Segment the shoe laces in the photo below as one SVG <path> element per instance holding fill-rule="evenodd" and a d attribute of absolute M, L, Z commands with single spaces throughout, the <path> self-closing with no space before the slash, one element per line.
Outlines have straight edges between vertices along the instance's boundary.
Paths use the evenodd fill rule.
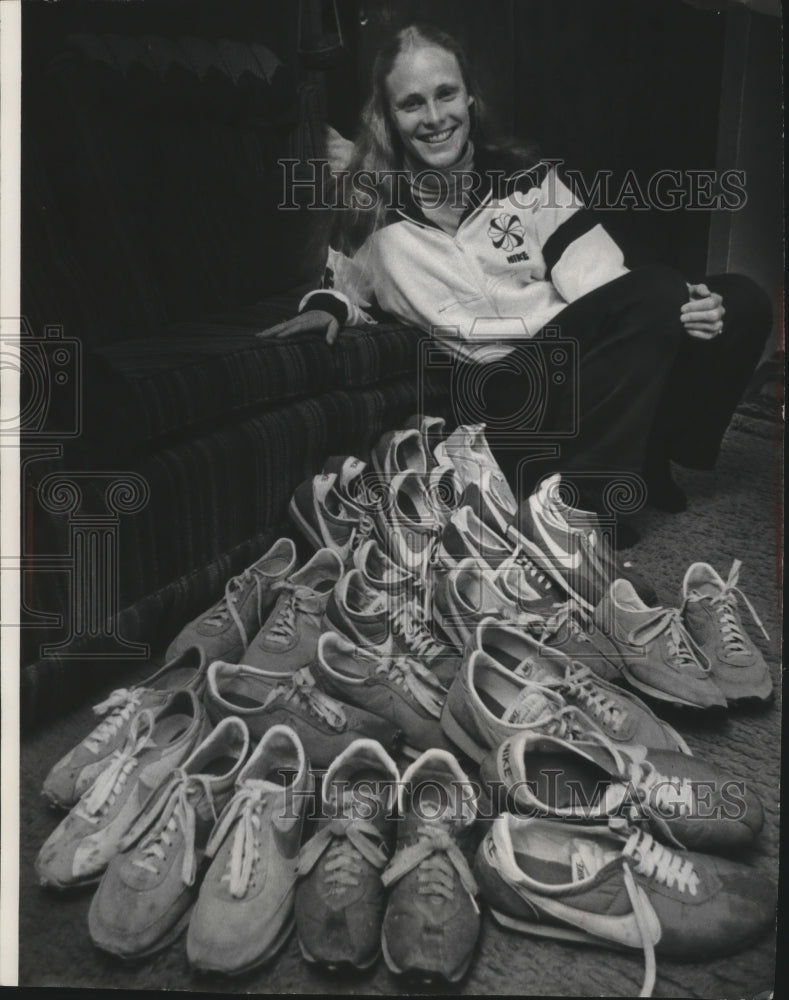
<path fill-rule="evenodd" d="M 204 624 L 209 626 L 224 627 L 230 618 L 235 623 L 245 647 L 249 645 L 249 640 L 246 629 L 238 611 L 238 604 L 245 591 L 254 585 L 256 590 L 257 606 L 257 622 L 262 619 L 264 593 L 263 584 L 269 579 L 259 567 L 253 565 L 247 568 L 240 574 L 232 578 L 226 583 L 224 597 L 204 620 Z"/>
<path fill-rule="evenodd" d="M 327 695 L 316 687 L 314 678 L 307 666 L 295 671 L 289 685 L 279 684 L 271 690 L 263 703 L 263 710 L 276 701 L 289 702 L 316 717 L 335 731 L 343 731 L 347 725 L 347 718 L 344 705 L 339 701 Z"/>
<path fill-rule="evenodd" d="M 122 792 L 130 775 L 138 766 L 140 753 L 152 744 L 150 739 L 154 726 L 154 719 L 150 710 L 142 710 L 134 718 L 128 735 L 123 747 L 116 750 L 109 759 L 107 767 L 103 769 L 89 790 L 81 800 L 76 809 L 78 815 L 92 823 L 96 824 L 104 817 Z"/>
<path fill-rule="evenodd" d="M 681 893 L 696 896 L 700 880 L 690 859 L 684 858 L 657 842 L 648 834 L 643 831 L 633 831 L 623 848 L 623 878 L 641 940 L 645 961 L 644 981 L 639 996 L 651 997 L 656 977 L 655 941 L 652 929 L 656 916 L 644 889 L 636 883 L 633 873 L 632 862 L 637 873 L 669 888 L 675 888 Z"/>
<path fill-rule="evenodd" d="M 592 715 L 604 728 L 617 734 L 621 731 L 628 718 L 628 711 L 596 683 L 595 675 L 588 667 L 571 661 L 567 665 L 565 678 L 556 684 L 559 690 L 575 700 L 580 701 L 584 709 Z"/>
<path fill-rule="evenodd" d="M 669 888 L 675 888 L 682 893 L 688 893 L 693 896 L 697 895 L 700 879 L 695 869 L 692 859 L 681 855 L 657 841 L 648 832 L 641 830 L 633 830 L 623 849 L 623 854 L 636 862 L 635 871 Z"/>
<path fill-rule="evenodd" d="M 389 620 L 394 633 L 402 637 L 411 652 L 417 657 L 429 662 L 448 653 L 446 646 L 435 639 L 426 623 L 424 612 L 414 600 L 396 600 L 391 602 L 388 607 Z"/>
<path fill-rule="evenodd" d="M 412 871 L 417 871 L 417 893 L 451 901 L 455 894 L 456 876 L 460 881 L 463 887 L 473 897 L 479 890 L 466 858 L 448 831 L 441 826 L 422 824 L 416 830 L 416 841 L 398 850 L 382 877 L 383 884 L 387 887 Z"/>
<path fill-rule="evenodd" d="M 214 822 L 217 818 L 212 791 L 212 779 L 210 775 L 189 775 L 181 768 L 176 768 L 170 782 L 152 805 L 140 817 L 120 844 L 121 852 L 147 833 L 139 846 L 139 856 L 132 859 L 133 865 L 157 875 L 170 850 L 179 839 L 183 840 L 184 850 L 181 871 L 182 882 L 190 887 L 195 884 L 197 865 L 196 842 L 196 810 L 194 800 L 201 791 L 210 808 Z"/>
<path fill-rule="evenodd" d="M 349 550 L 351 554 L 363 546 L 367 541 L 374 537 L 376 529 L 375 522 L 372 516 L 365 512 L 361 512 L 358 517 L 358 522 L 353 528 L 349 540 Z"/>
<path fill-rule="evenodd" d="M 380 871 L 385 867 L 388 858 L 381 832 L 368 820 L 351 817 L 337 817 L 321 827 L 300 851 L 297 871 L 299 876 L 308 874 L 320 858 L 325 854 L 323 885 L 330 892 L 339 892 L 359 884 L 364 860 Z"/>
<path fill-rule="evenodd" d="M 692 815 L 694 810 L 693 783 L 686 777 L 664 775 L 649 761 L 645 759 L 640 761 L 626 754 L 628 776 L 631 787 L 635 789 L 646 811 L 659 822 L 664 820 L 671 814 L 682 816 Z M 677 848 L 684 847 L 662 822 L 661 826 Z"/>
<path fill-rule="evenodd" d="M 638 800 L 638 805 L 634 801 L 628 811 L 631 820 L 635 821 L 646 816 L 658 823 L 662 832 L 676 847 L 683 850 L 684 846 L 675 836 L 666 821 L 673 818 L 693 815 L 695 810 L 693 783 L 689 778 L 661 773 L 645 755 L 647 750 L 637 745 L 615 747 L 603 733 L 593 731 L 583 734 L 583 740 L 600 744 L 608 751 L 613 759 L 618 776 L 627 783 L 627 793 L 633 792 Z"/>
<path fill-rule="evenodd" d="M 562 703 L 562 699 L 549 687 L 540 683 L 534 686 L 541 688 L 541 692 L 549 705 L 548 694 L 553 694 L 559 704 L 553 711 L 548 710 L 541 716 L 522 727 L 531 730 L 539 730 L 548 735 L 556 736 L 572 742 L 578 740 L 585 740 L 591 735 L 600 735 L 583 724 L 580 714 L 576 708 Z"/>
<path fill-rule="evenodd" d="M 275 617 L 265 630 L 265 636 L 269 640 L 285 646 L 295 637 L 297 617 L 299 613 L 312 616 L 317 625 L 319 621 L 319 611 L 316 605 L 315 592 L 310 588 L 296 585 L 287 580 L 279 582 L 272 587 L 272 591 L 277 591 L 284 595 L 284 600 L 280 600 Z"/>
<path fill-rule="evenodd" d="M 235 898 L 243 898 L 247 893 L 260 861 L 260 834 L 262 827 L 262 813 L 270 798 L 270 793 L 258 785 L 250 782 L 243 785 L 235 794 L 223 812 L 209 839 L 206 849 L 206 856 L 213 857 L 235 823 L 232 847 L 226 868 L 221 877 L 222 882 L 228 883 L 230 894 Z"/>
<path fill-rule="evenodd" d="M 384 675 L 395 684 L 403 688 L 434 718 L 439 718 L 447 691 L 432 672 L 413 659 L 393 658 L 381 662 L 376 668 L 375 673 Z"/>
<path fill-rule="evenodd" d="M 729 575 L 719 594 L 710 598 L 693 590 L 684 603 L 695 602 L 708 599 L 718 615 L 721 634 L 727 652 L 739 653 L 748 651 L 748 643 L 738 611 L 738 597 L 742 599 L 749 611 L 754 621 L 769 642 L 769 635 L 751 603 L 738 585 L 741 560 L 734 560 Z"/>
<path fill-rule="evenodd" d="M 645 646 L 665 633 L 668 653 L 672 664 L 679 669 L 696 669 L 709 673 L 709 667 L 695 654 L 693 642 L 683 623 L 680 611 L 676 608 L 656 608 L 638 624 L 629 634 L 628 639 L 635 644 Z"/>
<path fill-rule="evenodd" d="M 586 632 L 576 616 L 581 614 L 580 609 L 575 606 L 571 611 L 570 602 L 555 605 L 555 612 L 542 621 L 542 631 L 540 642 L 545 644 L 563 628 L 565 628 L 569 636 L 578 641 L 582 642 L 591 643 L 591 638 Z"/>
<path fill-rule="evenodd" d="M 141 688 L 128 689 L 122 688 L 114 691 L 103 701 L 93 707 L 94 714 L 103 715 L 115 709 L 103 722 L 84 739 L 83 746 L 95 754 L 101 745 L 114 737 L 118 731 L 137 711 L 145 689 Z"/>

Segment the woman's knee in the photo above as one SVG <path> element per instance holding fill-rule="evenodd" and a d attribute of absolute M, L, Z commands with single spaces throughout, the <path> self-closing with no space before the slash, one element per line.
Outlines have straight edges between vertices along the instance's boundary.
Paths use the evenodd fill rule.
<path fill-rule="evenodd" d="M 644 299 L 663 306 L 679 319 L 679 308 L 688 301 L 689 294 L 686 282 L 681 273 L 673 268 L 661 265 L 652 265 L 634 269 L 628 276 L 631 287 Z"/>

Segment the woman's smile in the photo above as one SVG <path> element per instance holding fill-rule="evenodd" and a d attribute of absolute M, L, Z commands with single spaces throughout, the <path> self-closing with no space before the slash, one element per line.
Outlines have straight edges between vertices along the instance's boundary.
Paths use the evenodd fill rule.
<path fill-rule="evenodd" d="M 456 128 L 450 128 L 439 132 L 422 136 L 420 137 L 422 141 L 425 141 L 431 144 L 437 144 L 446 141 L 454 132 Z"/>

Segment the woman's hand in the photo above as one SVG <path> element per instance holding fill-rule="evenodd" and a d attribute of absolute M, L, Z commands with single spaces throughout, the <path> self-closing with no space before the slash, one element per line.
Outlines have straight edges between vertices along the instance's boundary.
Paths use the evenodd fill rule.
<path fill-rule="evenodd" d="M 340 325 L 337 319 L 328 312 L 316 309 L 306 311 L 297 316 L 257 333 L 256 337 L 265 338 L 282 339 L 300 333 L 325 333 L 326 342 L 331 346 L 336 340 L 340 331 Z"/>
<path fill-rule="evenodd" d="M 688 334 L 698 339 L 710 340 L 720 335 L 723 329 L 723 319 L 725 312 L 721 296 L 711 291 L 704 283 L 695 285 L 687 284 L 690 295 L 690 301 L 681 307 L 681 320 Z"/>
<path fill-rule="evenodd" d="M 326 144 L 326 153 L 332 173 L 337 173 L 346 170 L 350 162 L 354 143 L 346 139 L 331 126 L 326 124 L 325 128 Z"/>

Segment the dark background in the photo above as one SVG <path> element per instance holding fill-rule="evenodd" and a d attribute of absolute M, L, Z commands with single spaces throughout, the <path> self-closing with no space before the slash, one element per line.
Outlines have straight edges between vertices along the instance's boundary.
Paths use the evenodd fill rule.
<path fill-rule="evenodd" d="M 339 0 L 345 50 L 329 70 L 310 73 L 324 92 L 328 120 L 344 134 L 351 136 L 367 89 L 373 53 L 385 31 L 415 19 L 430 20 L 453 31 L 463 43 L 503 134 L 536 142 L 544 155 L 560 158 L 590 177 L 598 170 L 612 170 L 614 193 L 629 169 L 644 183 L 656 170 L 745 169 L 749 203 L 739 211 L 631 211 L 612 214 L 607 222 L 631 253 L 631 264 L 646 256 L 679 267 L 690 281 L 710 271 L 742 270 L 761 282 L 777 303 L 782 279 L 782 229 L 780 19 L 751 12 L 738 3 L 693 5 L 685 0 L 384 0 Z M 43 90 L 38 85 L 41 73 L 68 33 L 85 31 L 258 40 L 270 47 L 295 74 L 309 75 L 297 55 L 299 0 L 25 0 L 23 7 L 23 156 L 47 156 L 47 150 L 27 144 L 25 123 L 40 115 Z M 305 23 L 323 7 L 324 19 L 332 14 L 331 2 L 309 1 L 302 7 Z"/>

